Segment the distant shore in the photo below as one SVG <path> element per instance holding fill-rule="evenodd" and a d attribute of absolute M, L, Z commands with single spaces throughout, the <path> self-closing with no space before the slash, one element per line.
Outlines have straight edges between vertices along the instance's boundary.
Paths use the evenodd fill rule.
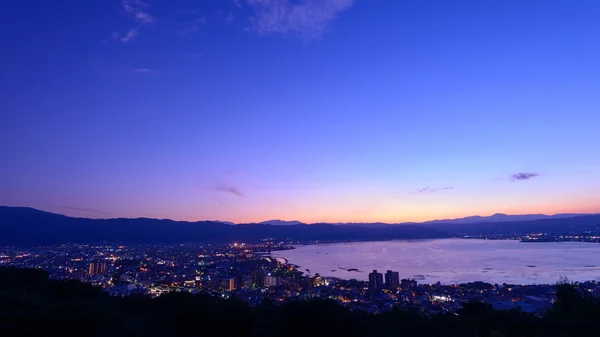
<path fill-rule="evenodd" d="M 519 240 L 488 240 L 490 247 L 484 243 L 485 239 L 472 240 L 459 240 L 459 237 L 442 240 L 403 240 L 366 242 L 356 241 L 347 244 L 331 245 L 326 241 L 312 244 L 293 244 L 290 246 L 301 252 L 273 252 L 273 257 L 284 257 L 287 265 L 302 271 L 308 270 L 308 274 L 319 274 L 324 277 L 334 277 L 347 280 L 354 279 L 366 281 L 368 273 L 375 269 L 380 271 L 391 270 L 400 271 L 403 278 L 416 280 L 420 283 L 433 284 L 439 281 L 443 284 L 458 284 L 479 281 L 490 283 L 501 283 L 543 285 L 554 284 L 564 276 L 575 281 L 597 280 L 600 272 L 600 265 L 593 258 L 598 246 L 579 242 L 562 242 L 569 247 L 567 255 L 559 245 L 546 242 L 547 245 L 521 245 Z M 549 261 L 548 256 L 555 258 Z"/>
<path fill-rule="evenodd" d="M 592 243 L 600 243 L 600 238 L 592 238 L 588 239 L 584 238 L 580 239 L 555 239 L 551 238 L 543 239 L 528 239 L 519 237 L 495 238 L 468 236 L 453 236 L 451 237 L 423 238 L 413 239 L 397 239 L 375 240 L 326 240 L 304 241 L 297 241 L 288 243 L 292 248 L 290 249 L 295 249 L 293 245 L 325 245 L 329 244 L 352 243 L 380 242 L 403 241 L 412 241 L 410 242 L 419 241 L 442 240 L 451 239 L 476 240 L 505 241 L 516 241 L 524 243 L 538 243 L 569 242 Z"/>

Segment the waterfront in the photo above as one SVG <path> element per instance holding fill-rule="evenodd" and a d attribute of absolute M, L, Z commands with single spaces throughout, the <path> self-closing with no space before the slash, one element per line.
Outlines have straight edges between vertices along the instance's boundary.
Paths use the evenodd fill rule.
<path fill-rule="evenodd" d="M 377 274 L 368 282 L 304 274 L 285 258 L 269 256 L 268 251 L 273 255 L 283 254 L 283 250 L 294 250 L 287 243 L 267 241 L 256 245 L 237 242 L 217 244 L 212 243 L 166 244 L 99 245 L 71 244 L 26 248 L 0 247 L 0 274 L 4 270 L 2 266 L 45 270 L 51 280 L 79 280 L 99 287 L 114 296 L 141 295 L 155 297 L 174 292 L 209 295 L 224 298 L 235 297 L 255 307 L 267 300 L 282 304 L 290 300 L 331 299 L 353 310 L 362 310 L 374 313 L 395 309 L 417 308 L 427 314 L 455 312 L 461 308 L 463 303 L 470 301 L 483 301 L 498 309 L 520 308 L 528 312 L 541 312 L 549 308 L 557 297 L 557 288 L 553 285 L 495 285 L 478 282 L 455 285 L 442 285 L 425 283 L 417 276 L 420 281 L 400 280 L 399 276 L 406 277 L 406 267 L 402 274 L 394 273 Z M 447 256 L 457 255 L 461 250 L 474 251 L 472 244 L 479 245 L 479 250 L 498 249 L 493 242 L 470 240 L 445 241 L 372 242 L 370 248 L 379 247 L 393 256 L 403 247 L 405 257 L 410 256 L 409 251 L 418 251 L 422 260 L 435 259 L 436 255 L 427 250 L 445 251 Z M 357 251 L 350 243 L 345 245 L 309 246 L 305 248 L 315 248 L 315 260 L 327 260 L 330 254 L 322 248 L 340 250 L 349 249 Z M 600 282 L 583 282 L 576 286 L 580 291 L 600 297 Z M 371 272 L 336 264 L 337 270 L 356 275 Z M 575 250 L 579 255 L 581 247 L 558 246 L 561 251 Z M 358 247 L 364 252 L 370 244 L 366 246 Z M 580 262 L 574 261 L 573 266 L 578 266 Z M 593 265 L 586 268 L 593 272 Z M 543 248 L 543 245 L 527 244 Z M 481 279 L 477 274 L 472 279 Z M 301 252 L 303 247 L 294 251 Z M 531 265 L 526 268 L 538 268 Z"/>
<path fill-rule="evenodd" d="M 282 257 L 291 263 L 299 266 L 302 271 L 310 270 L 310 274 L 318 273 L 323 276 L 367 281 L 369 272 L 375 269 L 384 272 L 389 269 L 399 271 L 401 278 L 415 279 L 420 283 L 433 283 L 452 284 L 479 281 L 502 284 L 553 284 L 565 277 L 572 281 L 600 280 L 600 245 L 593 243 L 570 242 L 526 243 L 510 240 L 487 240 L 444 239 L 438 240 L 368 242 L 316 245 L 298 245 L 292 250 L 274 252 L 273 256 Z"/>

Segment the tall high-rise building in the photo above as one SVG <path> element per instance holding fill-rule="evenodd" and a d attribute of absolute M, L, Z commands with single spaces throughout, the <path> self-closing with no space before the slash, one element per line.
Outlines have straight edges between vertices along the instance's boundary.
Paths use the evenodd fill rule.
<path fill-rule="evenodd" d="M 233 278 L 233 277 L 229 279 L 229 283 L 228 290 L 231 291 L 235 290 L 237 285 L 236 278 Z"/>
<path fill-rule="evenodd" d="M 240 282 L 242 286 L 240 287 L 245 288 L 252 288 L 253 284 L 252 280 L 253 281 L 251 276 L 246 276 L 248 275 L 241 277 L 241 282 Z"/>
<path fill-rule="evenodd" d="M 376 290 L 380 289 L 384 286 L 383 279 L 383 275 L 382 273 L 378 273 L 377 270 L 373 270 L 373 272 L 369 274 L 369 289 L 372 290 Z"/>
<path fill-rule="evenodd" d="M 265 277 L 265 283 L 264 281 L 265 286 L 270 287 L 277 287 L 281 285 L 281 279 L 279 276 L 275 276 L 270 274 L 266 276 Z"/>
<path fill-rule="evenodd" d="M 387 289 L 393 290 L 397 289 L 400 285 L 399 272 L 395 272 L 388 269 L 385 275 L 385 284 Z"/>
<path fill-rule="evenodd" d="M 265 275 L 263 271 L 261 270 L 255 270 L 252 274 L 252 281 L 253 287 L 260 288 L 264 287 L 265 283 Z"/>
<path fill-rule="evenodd" d="M 402 279 L 401 282 L 401 287 L 404 291 L 404 289 L 409 289 L 416 288 L 417 286 L 417 282 L 416 280 Z"/>
<path fill-rule="evenodd" d="M 222 290 L 229 290 L 230 286 L 230 279 L 226 278 L 227 279 L 221 279 L 219 282 L 219 289 Z"/>
<path fill-rule="evenodd" d="M 85 274 L 85 270 L 76 270 L 78 271 L 74 271 L 68 276 L 73 279 L 80 280 L 84 278 L 86 273 Z"/>
<path fill-rule="evenodd" d="M 93 275 L 102 274 L 106 272 L 107 265 L 106 262 L 91 262 L 89 266 L 89 275 Z"/>

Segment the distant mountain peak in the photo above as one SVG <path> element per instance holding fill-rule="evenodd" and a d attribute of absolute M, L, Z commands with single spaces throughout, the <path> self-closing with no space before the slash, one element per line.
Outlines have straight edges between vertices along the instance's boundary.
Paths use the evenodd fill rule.
<path fill-rule="evenodd" d="M 213 222 L 221 223 L 229 225 L 235 225 L 235 223 L 233 222 L 228 221 L 216 220 L 207 220 Z"/>
<path fill-rule="evenodd" d="M 261 222 L 259 223 L 262 224 L 277 226 L 281 226 L 298 225 L 302 225 L 305 223 L 295 220 L 293 220 L 289 221 L 276 219 L 274 220 L 269 220 Z"/>
<path fill-rule="evenodd" d="M 465 224 L 501 222 L 533 221 L 536 220 L 549 219 L 564 218 L 587 215 L 589 214 L 555 214 L 553 215 L 537 214 L 510 215 L 502 213 L 496 213 L 490 216 L 474 216 L 452 219 L 433 220 L 431 221 L 423 222 L 423 224 L 436 224 L 440 223 L 457 224 Z"/>

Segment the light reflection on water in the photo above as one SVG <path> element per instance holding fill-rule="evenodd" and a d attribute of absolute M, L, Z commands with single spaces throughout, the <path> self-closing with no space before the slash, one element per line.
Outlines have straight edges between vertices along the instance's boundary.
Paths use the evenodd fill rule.
<path fill-rule="evenodd" d="M 315 245 L 299 245 L 293 250 L 273 252 L 273 256 L 283 257 L 292 263 L 300 266 L 300 270 L 310 269 L 311 275 L 318 273 L 322 276 L 328 276 L 349 279 L 368 280 L 368 273 L 375 269 L 382 273 L 389 269 L 400 272 L 400 278 L 417 278 L 420 283 L 434 283 L 438 281 L 445 284 L 481 281 L 493 283 L 526 284 L 546 284 L 555 283 L 565 277 L 572 281 L 600 280 L 600 244 L 572 242 L 548 243 L 522 243 L 517 241 L 499 240 L 478 240 L 444 239 L 440 240 L 396 241 L 350 243 Z M 347 271 L 354 268 L 360 271 Z"/>

